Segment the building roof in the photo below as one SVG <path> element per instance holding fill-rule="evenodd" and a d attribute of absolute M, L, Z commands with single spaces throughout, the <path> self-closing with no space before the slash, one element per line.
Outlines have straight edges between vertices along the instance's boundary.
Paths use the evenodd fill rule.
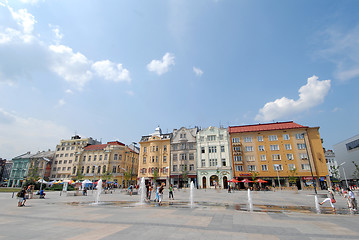
<path fill-rule="evenodd" d="M 295 124 L 292 120 L 287 122 L 281 122 L 262 124 L 251 125 L 235 126 L 229 126 L 229 133 L 238 133 L 249 132 L 266 131 L 279 130 L 290 129 L 309 128 L 296 123 Z"/>
<path fill-rule="evenodd" d="M 107 147 L 107 144 L 98 144 L 96 145 L 91 145 L 84 147 L 84 151 L 91 151 L 98 150 L 102 150 Z"/>

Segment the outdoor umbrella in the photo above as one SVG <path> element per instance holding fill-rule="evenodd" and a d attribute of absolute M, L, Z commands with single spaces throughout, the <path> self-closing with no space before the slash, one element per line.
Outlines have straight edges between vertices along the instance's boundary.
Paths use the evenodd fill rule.
<path fill-rule="evenodd" d="M 258 179 L 254 182 L 263 183 L 267 183 L 267 181 L 260 179 Z"/>
<path fill-rule="evenodd" d="M 43 179 L 39 179 L 37 182 L 42 183 L 46 183 L 44 184 L 49 183 Z"/>
<path fill-rule="evenodd" d="M 228 182 L 238 183 L 241 182 L 235 179 L 230 179 L 232 180 L 228 180 Z"/>
<path fill-rule="evenodd" d="M 254 182 L 247 179 L 244 179 L 239 182 L 247 183 L 252 182 Z"/>

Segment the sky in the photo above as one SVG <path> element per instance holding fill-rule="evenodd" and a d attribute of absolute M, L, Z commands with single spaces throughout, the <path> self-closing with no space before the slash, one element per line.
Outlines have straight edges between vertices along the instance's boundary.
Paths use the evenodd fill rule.
<path fill-rule="evenodd" d="M 271 1 L 263 0 L 136 0 L 0 0 L 0 158 L 10 159 L 29 151 L 54 150 L 61 139 L 69 139 L 76 134 L 105 142 L 117 140 L 127 144 L 140 141 L 141 136 L 153 133 L 158 125 L 164 133 L 183 127 L 235 126 L 239 125 L 291 121 L 310 127 L 319 127 L 324 147 L 330 149 L 337 143 L 359 133 L 359 16 L 359 0 L 340 1 L 334 0 Z"/>

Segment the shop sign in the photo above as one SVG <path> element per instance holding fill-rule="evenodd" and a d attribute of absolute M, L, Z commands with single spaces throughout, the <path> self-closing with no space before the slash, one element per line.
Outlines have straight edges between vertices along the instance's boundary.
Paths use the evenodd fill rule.
<path fill-rule="evenodd" d="M 312 180 L 313 179 L 312 177 L 303 177 L 303 180 Z M 315 178 L 314 179 L 315 179 Z"/>
<path fill-rule="evenodd" d="M 250 173 L 241 173 L 238 175 L 243 176 L 252 176 L 252 174 Z"/>
<path fill-rule="evenodd" d="M 319 180 L 321 181 L 325 181 L 325 177 L 320 177 Z"/>

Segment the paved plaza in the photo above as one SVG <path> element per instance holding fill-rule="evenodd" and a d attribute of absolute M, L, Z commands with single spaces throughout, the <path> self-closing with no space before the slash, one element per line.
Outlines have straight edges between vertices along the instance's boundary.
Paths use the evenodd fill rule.
<path fill-rule="evenodd" d="M 165 191 L 164 204 L 159 206 L 153 202 L 139 205 L 140 195 L 131 196 L 117 190 L 111 194 L 102 194 L 98 205 L 94 204 L 94 197 L 90 190 L 87 196 L 60 196 L 60 192 L 47 192 L 47 199 L 31 199 L 27 201 L 25 207 L 17 207 L 17 199 L 12 197 L 12 193 L 0 193 L 1 210 L 0 215 L 0 239 L 287 239 L 359 239 L 359 215 L 347 213 L 345 200 L 337 194 L 337 213 L 332 213 L 329 204 L 321 208 L 322 214 L 315 213 L 313 192 L 307 191 L 301 191 L 297 194 L 291 191 L 271 192 L 252 192 L 254 212 L 247 211 L 247 191 L 241 191 L 229 194 L 224 190 L 219 192 L 213 189 L 209 190 L 194 190 L 194 207 L 189 207 L 189 189 L 183 190 L 175 192 L 175 200 L 170 202 L 168 198 L 168 191 Z M 326 193 L 322 190 L 320 194 Z"/>

